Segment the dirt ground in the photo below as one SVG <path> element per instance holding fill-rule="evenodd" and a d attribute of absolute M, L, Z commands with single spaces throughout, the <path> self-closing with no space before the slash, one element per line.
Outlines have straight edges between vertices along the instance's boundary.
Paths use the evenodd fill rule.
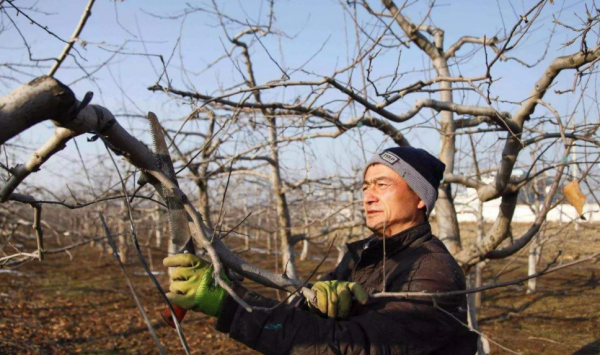
<path fill-rule="evenodd" d="M 72 261 L 66 253 L 48 254 L 43 262 L 34 261 L 12 271 L 0 268 L 0 354 L 157 354 L 158 352 L 134 302 L 125 280 L 113 255 L 96 247 L 86 246 L 71 251 Z M 494 341 L 520 354 L 557 354 L 587 355 L 600 354 L 600 262 L 595 260 L 542 277 L 538 282 L 538 292 L 525 295 L 525 285 L 518 285 L 487 291 L 484 295 L 479 320 L 482 331 Z M 593 229 L 580 227 L 576 232 L 572 226 L 555 226 L 545 233 L 549 238 L 545 246 L 540 268 L 555 260 L 555 265 L 584 257 L 600 249 L 600 235 Z M 159 294 L 132 252 L 126 265 L 127 271 L 160 339 L 168 354 L 184 354 L 176 333 L 162 322 L 159 313 L 164 307 Z M 214 320 L 200 314 L 190 312 L 184 322 L 184 331 L 193 354 L 250 354 L 254 352 L 214 330 Z M 485 270 L 486 282 L 511 280 L 526 274 L 527 249 L 518 255 L 489 263 Z M 244 252 L 243 256 L 264 267 L 274 270 L 275 255 Z M 156 249 L 151 253 L 156 271 L 164 271 L 160 263 L 166 252 Z M 298 262 L 300 273 L 307 276 L 319 261 Z M 329 256 L 319 272 L 333 268 L 333 256 Z M 251 288 L 276 297 L 274 292 L 250 284 Z M 510 353 L 492 344 L 493 354 Z M 162 285 L 168 285 L 165 273 L 157 276 Z M 234 248 L 243 249 L 243 245 L 233 239 Z M 45 246 L 49 249 L 55 247 L 50 239 Z M 467 244 L 473 233 L 465 233 Z M 320 249 L 316 254 L 324 255 Z"/>

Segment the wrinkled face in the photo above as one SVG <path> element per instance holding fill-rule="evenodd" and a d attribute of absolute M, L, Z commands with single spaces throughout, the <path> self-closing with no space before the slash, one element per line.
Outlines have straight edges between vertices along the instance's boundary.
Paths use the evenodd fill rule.
<path fill-rule="evenodd" d="M 365 213 L 367 227 L 372 231 L 380 235 L 391 236 L 415 225 L 422 223 L 425 219 L 425 204 L 400 175 L 390 168 L 382 164 L 376 164 L 369 167 L 365 174 L 363 186 L 363 205 Z"/>

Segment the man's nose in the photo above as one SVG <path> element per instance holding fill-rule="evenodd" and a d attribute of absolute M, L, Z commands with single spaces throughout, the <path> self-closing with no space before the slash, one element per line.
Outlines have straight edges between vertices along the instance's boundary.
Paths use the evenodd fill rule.
<path fill-rule="evenodd" d="M 377 198 L 376 194 L 373 193 L 372 189 L 368 188 L 370 189 L 366 189 L 364 192 L 363 200 L 365 204 L 369 204 L 377 202 L 378 198 Z"/>

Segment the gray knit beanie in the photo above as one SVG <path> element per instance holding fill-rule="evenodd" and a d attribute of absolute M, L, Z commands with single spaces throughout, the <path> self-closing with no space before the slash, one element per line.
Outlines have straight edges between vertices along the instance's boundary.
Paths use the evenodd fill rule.
<path fill-rule="evenodd" d="M 399 147 L 389 148 L 380 153 L 375 153 L 364 168 L 363 177 L 370 165 L 381 164 L 388 166 L 396 172 L 406 181 L 409 186 L 426 204 L 426 214 L 428 218 L 435 205 L 438 195 L 437 191 L 444 174 L 445 164 L 425 150 L 417 148 L 404 147 Z"/>

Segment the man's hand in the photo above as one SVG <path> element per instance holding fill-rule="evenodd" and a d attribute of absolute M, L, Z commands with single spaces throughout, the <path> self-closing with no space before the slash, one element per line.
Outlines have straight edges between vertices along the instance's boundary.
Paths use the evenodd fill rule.
<path fill-rule="evenodd" d="M 313 284 L 312 291 L 316 293 L 317 305 L 308 302 L 310 310 L 314 313 L 326 315 L 331 318 L 347 318 L 350 313 L 353 295 L 359 303 L 363 305 L 367 303 L 369 297 L 368 294 L 360 284 L 354 282 L 336 281 L 320 281 Z"/>
<path fill-rule="evenodd" d="M 217 317 L 219 314 L 226 295 L 225 291 L 215 283 L 213 276 L 213 266 L 193 254 L 185 253 L 169 256 L 163 260 L 164 266 L 175 268 L 170 277 L 171 283 L 170 288 L 170 292 L 166 294 L 171 303 L 188 310 L 200 311 L 210 316 Z M 224 274 L 220 276 L 224 281 L 230 282 Z"/>

